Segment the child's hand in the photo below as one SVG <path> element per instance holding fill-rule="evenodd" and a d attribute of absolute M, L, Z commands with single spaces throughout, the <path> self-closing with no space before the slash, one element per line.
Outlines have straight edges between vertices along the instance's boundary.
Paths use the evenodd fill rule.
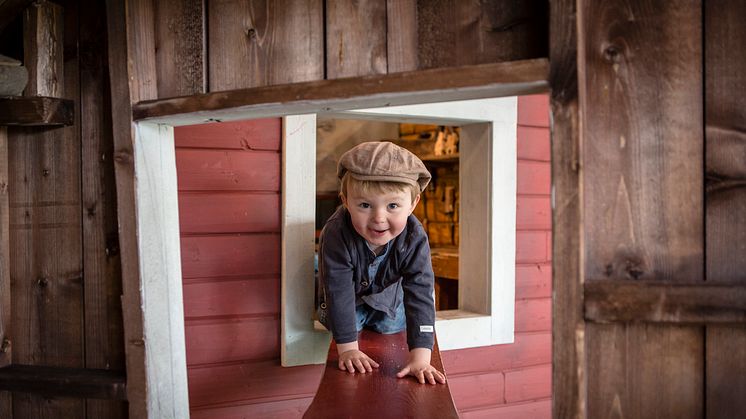
<path fill-rule="evenodd" d="M 361 373 L 372 372 L 372 368 L 378 368 L 379 364 L 373 360 L 364 353 L 358 349 L 357 341 L 346 344 L 338 344 L 338 365 L 339 369 L 351 373 L 358 371 Z"/>
<path fill-rule="evenodd" d="M 426 381 L 433 385 L 437 382 L 443 384 L 446 382 L 445 375 L 432 366 L 430 364 L 431 350 L 424 348 L 416 348 L 411 350 L 408 363 L 401 371 L 397 373 L 397 378 L 402 378 L 408 375 L 414 376 L 421 384 L 425 384 Z"/>

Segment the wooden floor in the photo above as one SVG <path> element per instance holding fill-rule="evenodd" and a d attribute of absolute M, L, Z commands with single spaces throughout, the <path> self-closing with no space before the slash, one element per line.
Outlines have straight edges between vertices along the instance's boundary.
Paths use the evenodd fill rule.
<path fill-rule="evenodd" d="M 381 365 L 371 373 L 353 374 L 339 370 L 336 345 L 332 342 L 330 348 L 327 363 L 319 389 L 311 405 L 304 416 L 305 419 L 326 418 L 374 418 L 378 419 L 393 418 L 458 418 L 448 384 L 421 384 L 412 377 L 397 378 L 396 374 L 406 364 L 408 353 L 405 332 L 391 335 L 384 335 L 364 330 L 359 337 L 360 349 Z M 436 343 L 431 362 L 438 370 L 443 371 L 443 366 Z"/>

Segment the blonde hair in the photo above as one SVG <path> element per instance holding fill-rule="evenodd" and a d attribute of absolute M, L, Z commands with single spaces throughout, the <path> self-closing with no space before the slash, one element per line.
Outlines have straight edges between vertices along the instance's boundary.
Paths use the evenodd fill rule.
<path fill-rule="evenodd" d="M 419 187 L 401 182 L 377 181 L 358 180 L 352 177 L 349 172 L 348 172 L 343 175 L 339 196 L 346 199 L 348 190 L 352 188 L 364 194 L 372 193 L 377 194 L 404 192 L 409 191 L 411 196 L 412 203 L 414 203 L 417 197 L 420 193 Z"/>

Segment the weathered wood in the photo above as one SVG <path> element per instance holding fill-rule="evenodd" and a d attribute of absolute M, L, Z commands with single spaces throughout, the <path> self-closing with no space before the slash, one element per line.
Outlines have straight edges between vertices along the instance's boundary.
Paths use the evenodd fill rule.
<path fill-rule="evenodd" d="M 250 110 L 255 117 L 310 113 L 382 106 L 434 102 L 536 93 L 547 89 L 548 60 L 544 59 L 523 61 L 390 74 L 262 87 L 143 102 L 134 106 L 133 115 L 135 120 L 167 121 L 175 125 L 197 124 L 209 121 L 245 119 L 246 112 Z M 200 117 L 208 112 L 211 117 Z"/>
<path fill-rule="evenodd" d="M 636 281 L 598 280 L 586 281 L 584 288 L 585 320 L 603 323 L 620 322 L 646 322 L 688 324 L 717 323 L 746 323 L 746 284 L 730 285 L 719 283 L 716 279 L 705 283 L 673 284 L 660 281 Z"/>
<path fill-rule="evenodd" d="M 370 0 L 366 1 L 344 0 L 326 2 L 325 20 L 326 26 L 326 79 L 333 79 L 387 73 L 387 19 L 386 0 Z"/>
<path fill-rule="evenodd" d="M 119 28 L 126 37 L 126 43 L 121 45 L 122 51 L 129 60 L 122 63 L 110 61 L 110 65 L 126 65 L 121 70 L 127 70 L 130 75 L 127 79 L 129 88 L 129 99 L 131 103 L 158 98 L 158 76 L 156 54 L 156 29 L 155 0 L 124 0 L 125 10 L 116 16 L 125 24 Z M 110 37 L 112 32 L 110 23 L 108 24 Z M 115 56 L 110 50 L 110 58 Z M 116 38 L 121 34 L 115 34 Z"/>
<path fill-rule="evenodd" d="M 109 0 L 106 4 L 109 73 L 111 98 L 113 145 L 119 232 L 118 242 L 122 273 L 122 285 L 123 289 L 122 302 L 127 385 L 127 395 L 130 417 L 147 418 L 149 395 L 146 385 L 145 356 L 142 305 L 142 298 L 140 294 L 139 255 L 136 232 L 134 163 L 131 121 L 131 99 L 137 99 L 138 93 L 129 94 L 130 73 L 128 69 L 128 48 L 125 4 L 119 1 Z M 135 84 L 143 83 L 143 78 L 154 77 L 153 73 L 143 74 L 135 71 L 132 75 Z"/>
<path fill-rule="evenodd" d="M 580 419 L 586 417 L 585 356 L 585 329 L 582 304 L 582 279 L 580 273 L 580 234 L 581 230 L 580 201 L 578 101 L 576 2 L 572 0 L 552 1 L 550 20 L 550 73 L 552 125 L 551 140 L 551 178 L 554 195 L 552 202 L 552 284 L 554 296 L 552 307 L 552 362 L 554 366 L 552 376 L 552 414 L 554 418 L 571 418 Z"/>
<path fill-rule="evenodd" d="M 155 43 L 157 47 L 155 53 L 158 87 L 158 97 L 168 97 L 188 95 L 206 92 L 205 57 L 204 5 L 206 2 L 202 0 L 178 0 L 180 1 L 154 2 L 155 12 Z"/>
<path fill-rule="evenodd" d="M 0 125 L 9 126 L 68 126 L 73 124 L 74 112 L 74 103 L 72 100 L 47 97 L 0 97 Z"/>
<path fill-rule="evenodd" d="M 123 379 L 126 368 L 125 361 L 121 295 L 122 291 L 121 267 L 119 253 L 114 170 L 114 146 L 111 129 L 109 87 L 107 80 L 107 39 L 102 34 L 106 33 L 106 21 L 100 17 L 106 13 L 105 3 L 95 0 L 80 1 L 79 61 L 80 67 L 80 100 L 81 172 L 85 174 L 82 178 L 82 207 L 85 322 L 85 367 L 119 371 Z M 127 404 L 121 401 L 89 399 L 85 401 L 87 418 L 127 418 Z M 120 400 L 126 399 L 126 389 L 122 386 Z"/>
<path fill-rule="evenodd" d="M 547 29 L 548 3 L 536 0 L 516 2 L 504 0 L 472 1 L 446 0 L 419 0 L 417 4 L 417 35 L 419 68 L 433 68 L 520 60 L 547 56 Z"/>
<path fill-rule="evenodd" d="M 11 308 L 10 256 L 9 251 L 10 240 L 9 227 L 9 174 L 8 136 L 7 127 L 0 127 L 0 367 L 5 367 L 12 362 Z M 3 404 L 0 400 L 0 413 L 3 413 Z"/>
<path fill-rule="evenodd" d="M 64 80 L 63 50 L 64 28 L 62 7 L 54 3 L 46 1 L 40 1 L 34 3 L 24 11 L 24 64 L 29 72 L 29 81 L 25 92 L 25 96 L 37 96 L 62 97 Z"/>
<path fill-rule="evenodd" d="M 317 0 L 299 2 L 291 0 L 248 2 L 237 0 L 208 1 L 208 35 L 209 91 L 217 91 L 324 79 L 324 55 L 323 1 Z"/>
<path fill-rule="evenodd" d="M 459 256 L 457 247 L 453 249 L 443 248 L 433 248 L 431 251 L 432 266 L 436 277 L 439 277 L 458 280 L 458 276 Z"/>
<path fill-rule="evenodd" d="M 583 229 L 583 272 L 588 281 L 603 278 L 614 279 L 658 280 L 673 283 L 690 283 L 702 280 L 704 264 L 703 235 L 702 51 L 701 4 L 688 2 L 677 4 L 641 1 L 616 1 L 606 2 L 582 1 L 579 6 L 579 83 L 581 103 L 581 146 Z M 587 354 L 587 415 L 592 418 L 613 415 L 646 418 L 662 417 L 702 418 L 704 402 L 704 351 L 702 327 L 646 325 L 603 325 L 588 323 L 585 335 Z"/>
<path fill-rule="evenodd" d="M 5 28 L 7 26 L 17 18 L 34 0 L 5 0 L 0 3 L 0 32 L 2 32 Z"/>
<path fill-rule="evenodd" d="M 417 53 L 417 0 L 386 0 L 386 15 L 387 31 L 386 35 L 387 67 L 387 73 L 416 70 L 418 68 Z"/>
<path fill-rule="evenodd" d="M 705 170 L 707 175 L 706 202 L 706 283 L 718 283 L 746 285 L 746 261 L 744 247 L 746 240 L 746 151 L 746 113 L 743 106 L 743 93 L 746 89 L 746 51 L 741 47 L 746 41 L 746 28 L 742 21 L 746 4 L 743 0 L 704 1 L 705 57 L 705 123 L 706 149 Z M 746 393 L 746 327 L 708 325 L 706 335 L 706 393 L 707 419 L 722 419 L 741 416 L 746 409 L 746 402 L 742 396 Z"/>
<path fill-rule="evenodd" d="M 124 373 L 107 370 L 99 369 L 66 368 L 14 364 L 0 369 L 0 390 L 38 394 L 48 397 L 65 397 L 126 400 L 125 381 Z"/>
<path fill-rule="evenodd" d="M 351 374 L 338 368 L 338 359 L 336 345 L 332 343 L 329 349 L 326 368 L 314 400 L 304 415 L 304 419 L 338 417 L 373 418 L 397 417 L 430 418 L 458 418 L 448 384 L 421 384 L 411 377 L 397 378 L 396 373 L 406 365 L 408 354 L 405 331 L 397 334 L 385 335 L 365 330 L 360 335 L 358 340 L 361 350 L 381 365 L 371 373 L 359 374 Z M 436 343 L 432 353 L 431 365 L 440 371 L 444 372 L 439 350 Z"/>

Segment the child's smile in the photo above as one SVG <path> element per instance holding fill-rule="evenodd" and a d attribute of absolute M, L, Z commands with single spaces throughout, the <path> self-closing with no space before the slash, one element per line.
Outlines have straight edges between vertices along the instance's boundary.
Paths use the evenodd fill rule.
<path fill-rule="evenodd" d="M 411 214 L 419 200 L 419 195 L 412 203 L 410 191 L 405 190 L 380 194 L 370 193 L 362 193 L 354 189 L 349 191 L 348 197 L 343 201 L 351 216 L 352 223 L 357 233 L 361 235 L 374 249 L 381 247 L 399 235 L 405 228 L 408 216 Z"/>

